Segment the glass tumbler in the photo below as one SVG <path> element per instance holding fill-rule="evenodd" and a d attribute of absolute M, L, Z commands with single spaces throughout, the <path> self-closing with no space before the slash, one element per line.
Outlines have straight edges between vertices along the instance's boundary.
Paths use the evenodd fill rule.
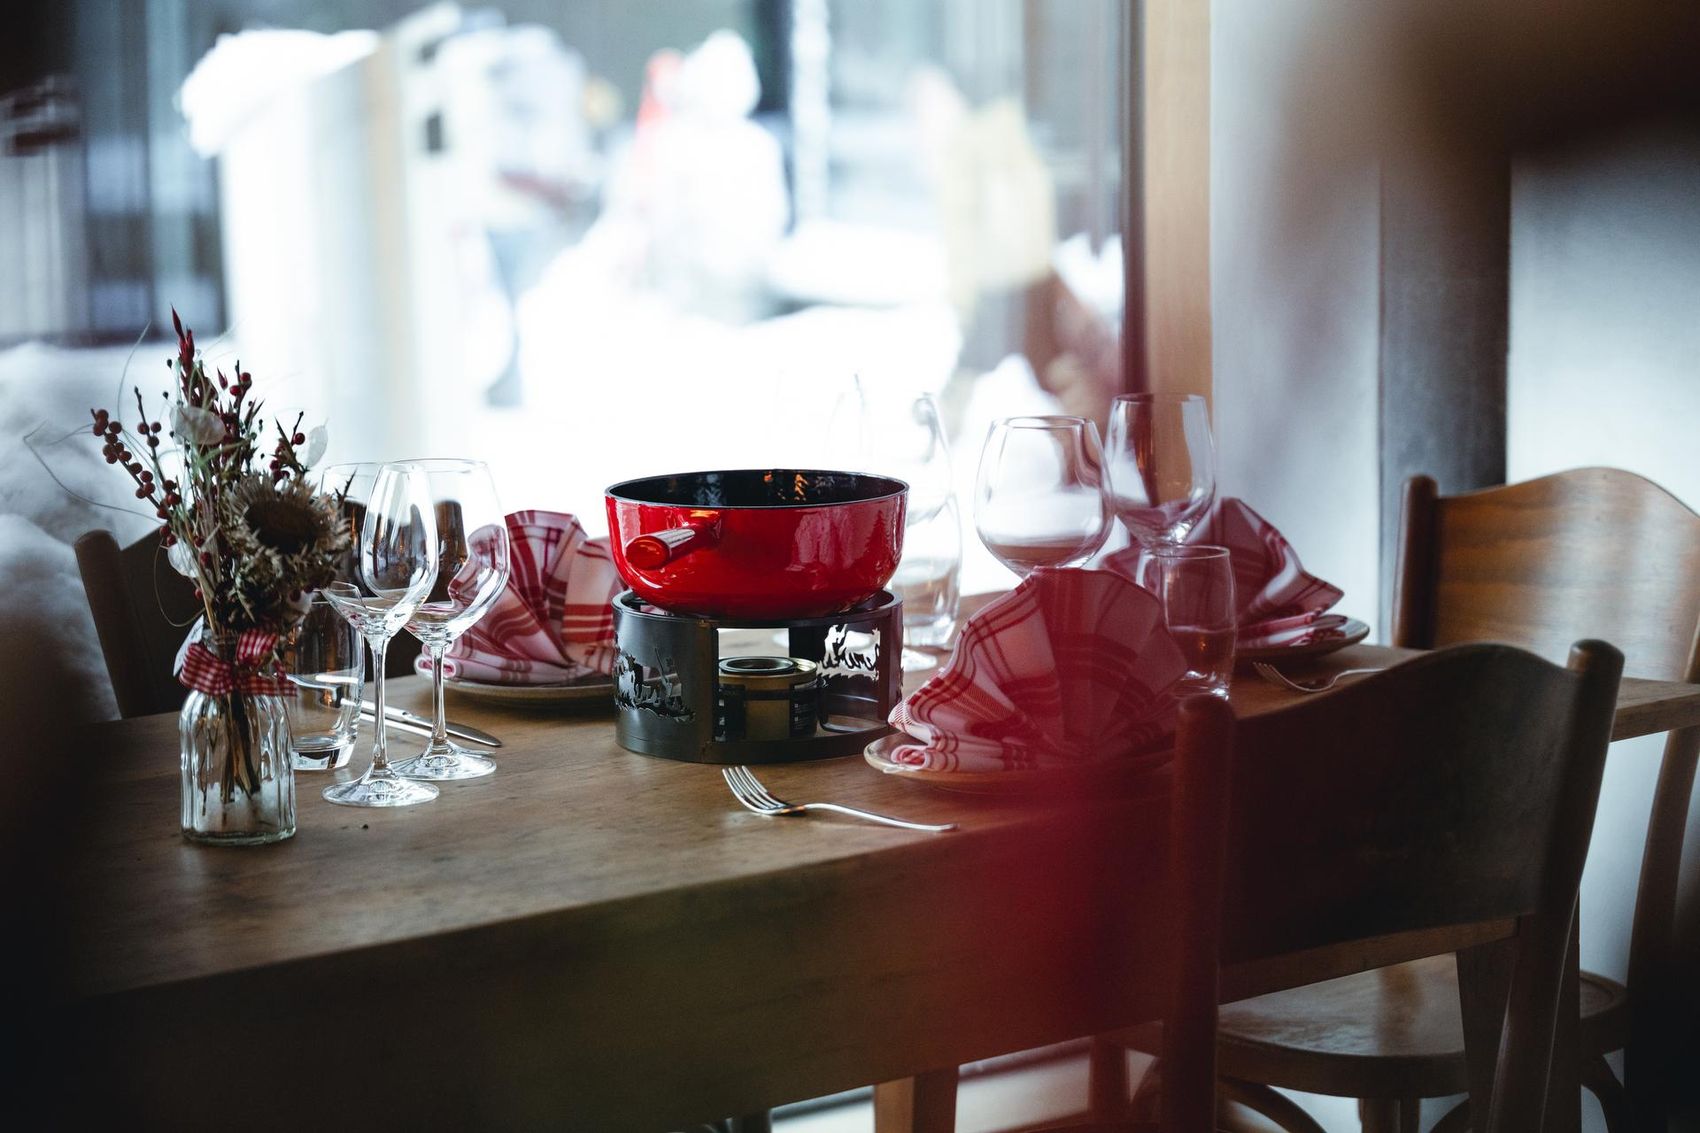
<path fill-rule="evenodd" d="M 1203 693 L 1226 696 L 1233 671 L 1237 616 L 1233 574 L 1228 549 L 1209 545 L 1166 545 L 1150 549 L 1142 561 L 1141 584 L 1162 602 L 1166 629 L 1182 653 L 1188 668 L 1175 691 L 1181 696 Z"/>
<path fill-rule="evenodd" d="M 286 699 L 293 765 L 297 771 L 335 770 L 347 764 L 356 741 L 365 670 L 364 644 L 358 630 L 340 615 L 326 598 L 315 595 L 304 618 L 284 640 L 283 661 L 286 673 L 295 688 L 295 696 Z"/>

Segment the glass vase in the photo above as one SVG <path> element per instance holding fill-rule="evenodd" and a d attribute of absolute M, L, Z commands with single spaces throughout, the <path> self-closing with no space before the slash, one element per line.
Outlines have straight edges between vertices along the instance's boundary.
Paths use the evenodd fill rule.
<path fill-rule="evenodd" d="M 180 713 L 181 763 L 181 821 L 183 836 L 194 842 L 223 845 L 257 845 L 289 839 L 296 831 L 295 785 L 286 705 L 281 697 L 233 691 L 219 696 L 191 690 Z"/>

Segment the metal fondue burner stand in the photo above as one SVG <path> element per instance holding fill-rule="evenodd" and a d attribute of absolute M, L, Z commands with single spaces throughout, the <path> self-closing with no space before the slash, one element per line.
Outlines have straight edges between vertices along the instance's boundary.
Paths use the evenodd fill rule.
<path fill-rule="evenodd" d="M 617 742 L 629 751 L 682 761 L 734 765 L 805 761 L 860 753 L 869 743 L 893 731 L 884 721 L 901 696 L 902 603 L 885 590 L 847 612 L 820 617 L 779 620 L 716 619 L 662 611 L 626 590 L 613 600 L 617 654 L 614 667 Z M 786 630 L 788 656 L 817 664 L 817 721 L 812 734 L 782 739 L 744 739 L 738 729 L 738 700 L 719 681 L 723 631 Z"/>

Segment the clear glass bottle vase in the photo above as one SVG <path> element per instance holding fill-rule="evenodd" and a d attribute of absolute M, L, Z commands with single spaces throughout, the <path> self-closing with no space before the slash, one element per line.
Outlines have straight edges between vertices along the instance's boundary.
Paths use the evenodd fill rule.
<path fill-rule="evenodd" d="M 184 836 L 194 842 L 224 845 L 257 845 L 289 839 L 296 831 L 295 787 L 286 704 L 280 697 L 239 692 L 217 695 L 191 690 L 180 713 L 181 763 L 181 825 Z"/>

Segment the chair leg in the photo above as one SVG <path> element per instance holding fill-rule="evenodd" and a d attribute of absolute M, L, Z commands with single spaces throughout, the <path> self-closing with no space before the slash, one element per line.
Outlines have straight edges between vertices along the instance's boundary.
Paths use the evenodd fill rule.
<path fill-rule="evenodd" d="M 1129 1086 L 1126 1051 L 1121 1047 L 1102 1038 L 1091 1039 L 1089 1054 L 1088 1109 L 1091 1121 L 1099 1123 L 1108 1123 L 1126 1119 L 1128 1108 Z"/>
<path fill-rule="evenodd" d="M 876 1085 L 874 1089 L 874 1133 L 954 1133 L 958 1068 L 950 1068 L 932 1071 L 910 1078 Z"/>
<path fill-rule="evenodd" d="M 1401 1133 L 1402 1104 L 1399 1099 L 1359 1099 L 1360 1120 L 1363 1133 Z"/>
<path fill-rule="evenodd" d="M 1290 1133 L 1326 1133 L 1325 1129 L 1293 1101 L 1268 1085 L 1229 1078 L 1220 1078 L 1218 1085 L 1219 1092 L 1225 1099 L 1247 1107 Z"/>
<path fill-rule="evenodd" d="M 1581 1070 L 1582 1083 L 1599 1101 L 1609 1133 L 1628 1133 L 1634 1128 L 1627 1094 L 1602 1055 L 1584 1061 Z"/>

